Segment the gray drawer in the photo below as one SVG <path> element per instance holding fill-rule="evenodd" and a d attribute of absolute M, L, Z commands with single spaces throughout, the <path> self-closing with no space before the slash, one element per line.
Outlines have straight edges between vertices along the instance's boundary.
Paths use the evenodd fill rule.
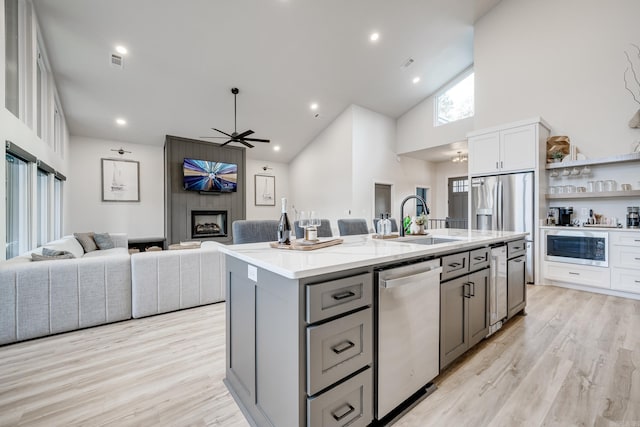
<path fill-rule="evenodd" d="M 475 271 L 489 266 L 490 260 L 490 248 L 479 248 L 469 252 L 469 271 Z"/>
<path fill-rule="evenodd" d="M 306 285 L 306 319 L 307 323 L 314 323 L 321 320 L 336 316 L 355 309 L 372 304 L 372 289 L 373 285 L 371 272 L 359 275 L 321 283 Z"/>
<path fill-rule="evenodd" d="M 526 244 L 525 240 L 516 240 L 518 241 L 507 242 L 507 258 L 511 258 L 526 254 Z"/>
<path fill-rule="evenodd" d="M 307 425 L 311 427 L 335 427 L 342 426 L 357 427 L 369 425 L 373 419 L 373 400 L 372 377 L 372 369 L 369 368 L 345 382 L 316 397 L 307 399 Z"/>
<path fill-rule="evenodd" d="M 469 252 L 463 252 L 457 254 L 449 255 L 441 258 L 441 263 L 443 270 L 441 274 L 441 281 L 444 281 L 456 277 L 460 275 L 465 274 L 469 271 Z"/>
<path fill-rule="evenodd" d="M 307 328 L 307 394 L 311 396 L 356 371 L 372 363 L 373 353 L 372 308 L 366 309 L 317 326 L 311 326 Z"/>

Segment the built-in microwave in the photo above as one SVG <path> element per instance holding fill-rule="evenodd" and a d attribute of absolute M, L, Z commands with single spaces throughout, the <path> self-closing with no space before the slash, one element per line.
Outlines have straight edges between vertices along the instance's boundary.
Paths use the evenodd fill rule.
<path fill-rule="evenodd" d="M 595 266 L 608 267 L 608 232 L 598 232 L 571 230 L 546 230 L 545 255 L 545 260 L 552 261 Z"/>

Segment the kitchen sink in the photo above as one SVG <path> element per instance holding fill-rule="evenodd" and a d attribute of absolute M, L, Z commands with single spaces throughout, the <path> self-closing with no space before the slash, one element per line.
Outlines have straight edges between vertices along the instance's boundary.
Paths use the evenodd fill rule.
<path fill-rule="evenodd" d="M 391 241 L 401 242 L 425 245 L 431 245 L 458 241 L 461 239 L 447 238 L 436 237 L 430 236 L 418 237 L 408 236 L 410 237 L 405 237 L 394 240 L 388 240 Z"/>

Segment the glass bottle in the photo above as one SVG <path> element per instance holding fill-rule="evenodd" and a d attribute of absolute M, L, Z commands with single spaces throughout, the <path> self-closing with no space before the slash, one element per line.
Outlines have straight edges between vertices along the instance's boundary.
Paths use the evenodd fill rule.
<path fill-rule="evenodd" d="M 376 225 L 376 233 L 379 235 L 383 235 L 384 233 L 383 225 L 384 219 L 384 215 L 382 212 L 380 215 L 380 218 Z"/>
<path fill-rule="evenodd" d="M 287 213 L 287 199 L 282 197 L 282 212 L 279 223 L 278 228 L 278 243 L 287 245 L 291 243 L 290 242 L 291 228 Z"/>
<path fill-rule="evenodd" d="M 389 218 L 389 213 L 387 213 L 386 216 L 385 220 L 384 218 L 383 230 L 383 234 L 386 235 L 390 235 L 391 233 L 391 222 Z"/>

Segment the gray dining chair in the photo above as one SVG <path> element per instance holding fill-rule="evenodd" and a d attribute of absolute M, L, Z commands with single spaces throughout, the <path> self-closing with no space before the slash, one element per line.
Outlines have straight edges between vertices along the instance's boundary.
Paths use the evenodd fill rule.
<path fill-rule="evenodd" d="M 317 229 L 317 237 L 333 237 L 331 229 L 330 221 L 327 219 L 321 219 L 321 225 Z M 299 221 L 294 221 L 294 226 L 296 238 L 304 238 L 304 229 L 299 226 Z"/>
<path fill-rule="evenodd" d="M 396 220 L 393 218 L 389 218 L 389 219 L 391 222 L 391 232 L 399 232 Z M 378 231 L 377 230 L 377 225 L 380 220 L 380 218 L 374 218 L 373 221 L 374 230 Z"/>
<path fill-rule="evenodd" d="M 341 236 L 352 235 L 368 234 L 369 232 L 366 220 L 361 218 L 349 218 L 347 219 L 338 219 L 337 223 L 338 225 L 339 232 Z"/>
<path fill-rule="evenodd" d="M 278 230 L 279 220 L 237 220 L 232 223 L 233 244 L 252 243 L 258 242 L 277 241 L 278 237 Z"/>

